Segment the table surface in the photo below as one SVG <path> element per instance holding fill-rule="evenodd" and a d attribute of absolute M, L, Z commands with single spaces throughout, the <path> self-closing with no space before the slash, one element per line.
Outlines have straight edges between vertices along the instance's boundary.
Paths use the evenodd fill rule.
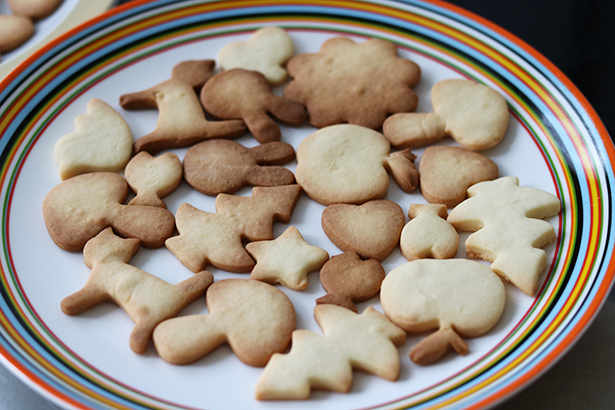
<path fill-rule="evenodd" d="M 507 2 L 488 0 L 452 0 L 450 2 L 475 13 L 501 26 L 531 45 L 562 70 L 587 98 L 603 120 L 612 137 L 615 133 L 615 90 L 615 82 L 611 79 L 615 70 L 615 53 L 613 27 L 615 20 L 615 0 L 519 0 Z M 527 409 L 590 409 L 597 410 L 611 408 L 615 398 L 615 341 L 615 291 L 612 291 L 602 309 L 585 333 L 563 358 L 537 380 L 496 408 L 500 410 Z M 58 410 L 57 406 L 40 396 L 5 367 L 0 365 L 0 410 Z"/>

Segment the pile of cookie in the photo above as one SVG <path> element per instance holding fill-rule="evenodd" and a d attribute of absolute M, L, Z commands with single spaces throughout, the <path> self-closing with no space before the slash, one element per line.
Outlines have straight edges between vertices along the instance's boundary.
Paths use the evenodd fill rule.
<path fill-rule="evenodd" d="M 14 50 L 30 39 L 35 34 L 35 22 L 45 18 L 52 14 L 61 4 L 63 0 L 39 0 L 35 1 L 29 0 L 6 0 L 12 14 L 0 14 L 0 54 Z"/>
<path fill-rule="evenodd" d="M 120 305 L 136 323 L 129 342 L 134 352 L 143 353 L 151 340 L 162 359 L 174 364 L 192 363 L 227 342 L 240 360 L 251 366 L 265 366 L 255 390 L 258 400 L 307 399 L 314 387 L 347 393 L 351 388 L 353 367 L 395 381 L 401 368 L 398 350 L 408 334 L 436 330 L 411 349 L 411 360 L 422 365 L 433 363 L 452 349 L 463 355 L 469 351 L 464 338 L 482 336 L 498 323 L 507 299 L 502 278 L 532 297 L 547 263 L 544 246 L 557 239 L 552 225 L 543 219 L 560 213 L 559 198 L 535 188 L 521 187 L 515 176 L 499 177 L 497 164 L 479 152 L 497 145 L 506 133 L 509 115 L 506 100 L 495 91 L 474 81 L 453 79 L 439 82 L 432 88 L 433 113 L 414 113 L 418 99 L 412 88 L 419 81 L 420 69 L 415 63 L 399 57 L 394 43 L 375 38 L 359 43 L 344 37 L 328 39 L 317 53 L 295 55 L 292 39 L 282 28 L 269 27 L 256 31 L 248 41 L 228 44 L 218 53 L 219 74 L 212 60 L 181 62 L 174 67 L 171 78 L 146 90 L 120 96 L 120 104 L 125 110 L 158 109 L 156 130 L 135 140 L 121 114 L 99 99 L 90 100 L 86 114 L 76 118 L 76 131 L 59 139 L 54 149 L 62 182 L 48 193 L 42 208 L 50 238 L 64 251 L 82 251 L 91 273 L 84 287 L 61 302 L 65 314 L 76 315 L 107 299 Z M 289 223 L 302 192 L 323 206 L 322 231 L 342 252 L 332 257 L 323 249 L 308 243 L 294 225 L 274 239 L 273 222 Z M 174 286 L 128 263 L 140 247 L 166 248 L 195 275 Z M 315 300 L 314 316 L 323 334 L 296 328 L 296 312 L 290 300 L 276 285 L 300 291 L 308 287 L 307 273 L 318 271 L 326 295 Z M 202 194 L 215 197 L 215 214 L 184 203 L 172 214 L 162 200 L 184 181 Z M 397 202 L 386 199 L 390 175 L 405 193 L 419 188 L 427 203 L 414 204 L 408 209 L 409 223 Z M 298 127 L 307 120 L 317 130 L 300 142 L 297 152 L 281 139 L 280 123 Z M 176 316 L 185 306 L 206 294 L 208 314 Z M 381 263 L 398 247 L 408 262 L 386 273 Z M 433 144 L 445 136 L 451 136 L 458 145 L 432 145 L 424 150 L 417 171 L 411 148 Z M 214 279 L 207 266 L 230 272 L 249 273 L 251 278 Z M 455 258 L 460 241 L 458 232 L 471 232 L 465 243 L 467 257 L 491 262 L 490 266 L 472 259 Z M 248 131 L 260 144 L 250 149 L 232 140 Z M 357 303 L 379 296 L 383 313 L 371 306 L 358 313 Z M 244 186 L 253 186 L 252 196 L 233 195 Z M 167 149 L 189 147 L 182 159 Z M 272 91 L 287 80 L 282 97 Z M 295 173 L 284 166 L 296 159 Z"/>

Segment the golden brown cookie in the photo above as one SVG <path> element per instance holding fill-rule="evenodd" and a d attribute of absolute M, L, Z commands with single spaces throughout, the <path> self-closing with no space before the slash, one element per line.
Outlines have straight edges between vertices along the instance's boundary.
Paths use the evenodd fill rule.
<path fill-rule="evenodd" d="M 155 158 L 147 152 L 143 151 L 132 158 L 125 168 L 125 177 L 131 189 L 137 194 L 129 203 L 129 205 L 138 205 L 155 206 L 166 208 L 166 203 L 161 199 L 176 190 L 182 180 L 182 165 L 181 161 L 177 155 L 173 153 L 166 153 Z"/>
<path fill-rule="evenodd" d="M 137 353 L 144 353 L 154 328 L 160 322 L 176 315 L 191 302 L 204 294 L 206 289 L 213 281 L 212 273 L 206 271 L 200 272 L 178 284 L 172 285 L 156 277 L 129 264 L 129 261 L 139 248 L 139 239 L 123 239 L 114 235 L 111 228 L 107 228 L 88 242 L 84 249 L 84 258 L 86 265 L 92 269 L 85 286 L 80 290 L 62 300 L 61 305 L 62 311 L 69 315 L 75 315 L 87 310 L 105 301 L 112 301 L 119 305 L 136 323 L 130 337 L 130 348 Z"/>
<path fill-rule="evenodd" d="M 191 186 L 200 192 L 207 195 L 216 195 L 220 193 L 232 194 L 246 185 L 261 186 L 268 186 L 287 185 L 295 183 L 295 178 L 291 171 L 279 165 L 289 162 L 295 158 L 295 151 L 291 145 L 277 141 L 267 143 L 251 148 L 246 148 L 237 142 L 226 140 L 210 140 L 198 144 L 190 148 L 186 153 L 183 161 L 184 177 Z"/>
<path fill-rule="evenodd" d="M 361 43 L 356 43 L 349 38 L 338 37 L 326 40 L 318 53 L 295 55 L 286 66 L 293 80 L 284 90 L 284 96 L 307 107 L 310 123 L 319 128 L 335 124 L 346 123 L 355 124 L 374 129 L 379 129 L 388 115 L 401 112 L 410 112 L 416 109 L 418 98 L 411 88 L 418 83 L 421 71 L 415 63 L 398 57 L 397 48 L 392 42 L 379 39 L 371 39 Z"/>
<path fill-rule="evenodd" d="M 25 16 L 5 14 L 5 15 L 0 14 L 0 53 L 5 53 L 13 50 L 22 45 L 34 35 L 34 25 L 31 19 Z"/>
<path fill-rule="evenodd" d="M 296 315 L 292 303 L 285 294 L 273 286 L 262 282 L 245 279 L 225 279 L 214 283 L 208 290 L 206 295 L 208 314 L 182 316 L 165 321 L 156 327 L 153 338 L 156 349 L 164 360 L 173 364 L 185 364 L 193 362 L 206 355 L 226 342 L 241 361 L 251 366 L 262 367 L 268 362 L 272 354 L 283 352 L 290 343 L 291 335 L 296 325 Z"/>
<path fill-rule="evenodd" d="M 264 76 L 258 72 L 241 69 L 233 69 L 218 74 L 206 83 L 201 92 L 201 101 L 206 111 L 217 118 L 232 120 L 242 119 L 257 141 L 262 143 L 281 140 L 281 132 L 279 127 L 272 117 L 286 125 L 299 126 L 305 121 L 307 114 L 303 106 L 291 100 L 277 96 L 273 93 L 270 85 Z"/>
<path fill-rule="evenodd" d="M 123 108 L 131 110 L 140 109 L 157 108 L 159 112 L 158 122 L 154 131 L 138 139 L 134 145 L 135 152 L 147 151 L 153 153 L 169 148 L 186 147 L 207 139 L 220 138 L 235 138 L 245 133 L 245 124 L 241 121 L 208 121 L 198 98 L 197 92 L 213 75 L 213 69 L 215 64 L 213 60 L 184 61 L 172 69 L 172 78 L 149 89 L 139 92 L 125 94 L 120 97 L 120 104 Z"/>
<path fill-rule="evenodd" d="M 37 20 L 47 17 L 53 13 L 61 4 L 63 0 L 7 0 L 8 5 L 14 14 L 28 17 Z"/>
<path fill-rule="evenodd" d="M 142 246 L 154 248 L 163 246 L 165 240 L 173 234 L 175 227 L 173 214 L 162 208 L 146 206 L 128 206 L 123 204 L 128 194 L 128 185 L 123 177 L 115 173 L 101 172 L 80 175 L 67 180 L 52 189 L 45 198 L 43 204 L 43 214 L 48 231 L 52 239 L 60 248 L 70 251 L 79 251 L 85 246 L 86 242 L 108 227 L 112 227 L 121 236 L 140 239 Z"/>

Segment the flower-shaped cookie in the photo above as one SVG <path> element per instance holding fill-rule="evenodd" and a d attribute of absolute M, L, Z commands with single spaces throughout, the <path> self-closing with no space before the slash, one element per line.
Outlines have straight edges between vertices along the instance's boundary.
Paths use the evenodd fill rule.
<path fill-rule="evenodd" d="M 379 39 L 371 39 L 362 43 L 356 43 L 350 39 L 342 37 L 336 37 L 325 42 L 318 53 L 296 55 L 288 62 L 287 69 L 293 80 L 284 90 L 284 96 L 292 100 L 299 102 L 307 107 L 310 123 L 318 128 L 341 123 L 351 123 L 378 130 L 389 114 L 415 111 L 417 104 L 417 96 L 411 88 L 418 82 L 420 75 L 420 68 L 411 61 L 398 57 L 396 45 L 388 41 Z"/>

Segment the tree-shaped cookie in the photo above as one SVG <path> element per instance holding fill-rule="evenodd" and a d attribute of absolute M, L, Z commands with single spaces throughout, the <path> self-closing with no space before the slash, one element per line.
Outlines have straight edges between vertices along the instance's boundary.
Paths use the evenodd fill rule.
<path fill-rule="evenodd" d="M 208 290 L 206 295 L 208 314 L 182 316 L 165 321 L 156 328 L 153 335 L 154 344 L 159 354 L 164 360 L 173 364 L 187 364 L 195 361 L 211 352 L 226 342 L 241 361 L 251 366 L 263 367 L 269 360 L 272 354 L 284 351 L 290 342 L 292 333 L 296 325 L 296 315 L 292 303 L 285 294 L 273 286 L 262 282 L 246 279 L 225 279 L 214 283 Z"/>
<path fill-rule="evenodd" d="M 213 76 L 214 60 L 183 61 L 172 69 L 172 78 L 149 89 L 143 91 L 122 95 L 120 99 L 120 105 L 126 109 L 137 109 L 158 108 L 159 114 L 156 129 L 152 132 L 138 139 L 134 145 L 135 152 L 147 151 L 151 153 L 170 148 L 186 147 L 207 139 L 220 138 L 235 138 L 245 133 L 245 124 L 241 121 L 208 121 L 199 100 L 197 92 Z"/>
<path fill-rule="evenodd" d="M 362 260 L 355 252 L 350 251 L 339 255 L 334 256 L 320 269 L 320 281 L 327 294 L 315 300 L 317 304 L 333 304 L 350 309 L 354 312 L 357 312 L 357 308 L 354 302 L 361 302 L 370 299 L 378 294 L 382 282 L 385 276 L 385 271 L 381 264 L 375 259 Z"/>
<path fill-rule="evenodd" d="M 397 347 L 405 342 L 405 332 L 392 323 L 383 315 L 369 306 L 362 314 L 358 315 L 350 310 L 332 304 L 323 304 L 315 307 L 314 315 L 323 332 L 321 335 L 302 329 L 293 332 L 291 350 L 286 354 L 274 354 L 261 375 L 256 386 L 256 398 L 260 400 L 279 400 L 308 399 L 312 389 L 324 389 L 347 394 L 352 385 L 352 372 L 353 368 L 393 381 L 398 378 L 400 365 Z"/>
<path fill-rule="evenodd" d="M 64 180 L 83 173 L 101 171 L 108 171 L 113 172 L 122 170 L 131 158 L 133 139 L 130 129 L 123 117 L 102 100 L 94 98 L 87 103 L 87 114 L 76 117 L 75 121 L 76 131 L 61 137 L 55 145 L 55 158 L 59 165 L 60 179 Z"/>
<path fill-rule="evenodd" d="M 200 192 L 207 195 L 216 195 L 220 193 L 232 194 L 246 185 L 263 186 L 292 185 L 295 181 L 293 173 L 280 165 L 295 159 L 295 152 L 292 146 L 286 143 L 276 141 L 256 146 L 251 148 L 247 148 L 236 142 L 227 140 L 210 140 L 198 144 L 190 148 L 186 153 L 183 161 L 184 177 L 191 186 Z"/>
<path fill-rule="evenodd" d="M 49 233 L 54 242 L 62 249 L 70 251 L 82 250 L 86 242 L 108 227 L 112 227 L 120 236 L 138 238 L 142 246 L 154 248 L 163 246 L 165 240 L 174 233 L 175 227 L 173 214 L 165 209 L 157 207 L 124 205 L 129 190 L 125 179 L 118 174 L 106 172 L 99 172 L 81 175 L 68 179 L 52 189 L 43 200 L 43 216 Z"/>
<path fill-rule="evenodd" d="M 329 205 L 322 213 L 321 222 L 323 230 L 329 239 L 339 248 L 344 251 L 351 251 L 355 252 L 365 259 L 374 259 L 381 261 L 388 257 L 398 244 L 405 221 L 403 210 L 395 202 L 388 200 L 372 200 L 361 205 L 339 204 Z"/>
<path fill-rule="evenodd" d="M 209 80 L 202 89 L 200 97 L 205 110 L 215 117 L 228 120 L 241 119 L 245 122 L 249 130 L 258 142 L 262 143 L 281 140 L 281 134 L 279 126 L 273 118 L 287 125 L 294 126 L 299 126 L 305 121 L 307 114 L 304 107 L 300 104 L 274 94 L 266 78 L 258 72 L 237 68 L 227 71 L 221 72 Z"/>
<path fill-rule="evenodd" d="M 125 168 L 125 177 L 130 188 L 136 193 L 136 197 L 129 202 L 129 205 L 140 205 L 155 206 L 166 208 L 166 205 L 162 199 L 174 191 L 181 184 L 183 170 L 181 161 L 177 155 L 173 153 L 166 153 L 155 158 L 147 152 L 143 151 L 132 158 Z"/>
<path fill-rule="evenodd" d="M 496 91 L 484 85 L 469 80 L 451 79 L 441 81 L 435 84 L 431 92 L 431 99 L 434 112 L 429 114 L 405 113 L 396 114 L 388 118 L 383 125 L 384 134 L 395 148 L 409 148 L 433 143 L 448 135 L 463 147 L 473 150 L 481 150 L 493 147 L 501 141 L 508 126 L 509 117 L 507 104 L 504 98 Z"/>
<path fill-rule="evenodd" d="M 84 259 L 87 266 L 92 269 L 84 288 L 62 300 L 61 305 L 63 312 L 69 315 L 75 315 L 87 310 L 104 301 L 112 301 L 119 305 L 131 318 L 136 323 L 130 337 L 130 348 L 137 353 L 143 353 L 146 349 L 154 327 L 162 321 L 176 315 L 191 302 L 202 295 L 213 280 L 212 274 L 206 271 L 201 272 L 178 284 L 172 285 L 156 277 L 129 264 L 129 261 L 139 248 L 139 239 L 123 239 L 114 235 L 111 228 L 107 228 L 87 243 L 84 249 Z"/>
<path fill-rule="evenodd" d="M 324 205 L 338 203 L 361 204 L 370 200 L 383 198 L 389 189 L 389 172 L 401 188 L 406 192 L 412 192 L 418 184 L 418 172 L 413 163 L 416 156 L 408 150 L 390 153 L 390 144 L 382 134 L 368 128 L 347 124 L 340 124 L 320 129 L 303 140 L 297 149 L 297 159 L 298 163 L 295 174 L 298 183 L 311 198 Z"/>
<path fill-rule="evenodd" d="M 374 129 L 380 128 L 387 116 L 394 113 L 415 111 L 417 103 L 417 96 L 410 87 L 414 86 L 420 78 L 420 69 L 414 62 L 398 57 L 397 48 L 392 42 L 379 39 L 371 39 L 361 43 L 356 43 L 349 38 L 338 37 L 326 40 L 318 53 L 295 55 L 287 65 L 288 72 L 293 79 L 284 90 L 284 96 L 300 103 L 307 107 L 310 123 L 319 128 L 335 124 L 346 123 L 355 124 Z"/>
<path fill-rule="evenodd" d="M 491 181 L 481 182 L 467 189 L 469 198 L 462 202 L 449 213 L 448 220 L 458 231 L 475 232 L 467 238 L 465 245 L 468 256 L 483 259 L 492 262 L 491 269 L 532 297 L 537 291 L 540 276 L 547 266 L 546 253 L 542 248 L 555 240 L 556 236 L 553 226 L 548 222 L 541 219 L 556 215 L 560 212 L 561 204 L 557 197 L 545 191 L 530 187 L 519 187 L 518 177 L 504 177 Z"/>
<path fill-rule="evenodd" d="M 454 257 L 457 251 L 459 242 L 459 236 L 456 230 L 450 223 L 446 221 L 447 215 L 447 209 L 445 205 L 431 204 L 412 204 L 409 209 L 409 216 L 411 219 L 402 230 L 400 240 L 400 249 L 403 255 L 410 261 L 425 258 L 445 259 Z"/>
<path fill-rule="evenodd" d="M 304 290 L 308 284 L 307 274 L 317 270 L 330 258 L 325 250 L 307 243 L 296 227 L 290 226 L 283 234 L 273 240 L 252 242 L 246 245 L 246 250 L 256 260 L 256 264 L 249 278 L 273 284 L 279 283 L 293 290 Z"/>
<path fill-rule="evenodd" d="M 228 44 L 221 49 L 218 54 L 218 62 L 223 70 L 228 70 L 236 68 L 259 72 L 264 75 L 270 84 L 274 86 L 283 83 L 287 76 L 287 72 L 283 66 L 294 55 L 294 46 L 291 38 L 283 29 L 276 27 L 266 27 L 256 31 L 247 41 L 236 42 Z"/>
<path fill-rule="evenodd" d="M 416 363 L 424 365 L 438 361 L 450 348 L 462 355 L 468 354 L 468 347 L 462 337 L 476 337 L 485 334 L 495 326 L 501 317 L 505 305 L 506 295 L 503 283 L 497 275 L 486 266 L 478 262 L 465 259 L 449 259 L 443 260 L 423 259 L 406 263 L 388 273 L 381 286 L 380 297 L 383 310 L 390 320 L 408 332 L 418 333 L 436 329 L 438 330 L 421 341 L 410 351 L 410 358 Z"/>
<path fill-rule="evenodd" d="M 296 184 L 276 187 L 257 187 L 253 189 L 251 197 L 243 197 L 224 194 L 217 195 L 215 203 L 216 213 L 204 212 L 186 203 L 180 205 L 176 213 L 176 224 L 179 235 L 168 239 L 165 245 L 182 263 L 194 272 L 202 270 L 209 264 L 226 271 L 235 272 L 250 272 L 254 266 L 254 261 L 244 248 L 244 241 L 273 240 L 273 224 L 275 220 L 288 222 L 300 195 L 300 189 Z"/>

